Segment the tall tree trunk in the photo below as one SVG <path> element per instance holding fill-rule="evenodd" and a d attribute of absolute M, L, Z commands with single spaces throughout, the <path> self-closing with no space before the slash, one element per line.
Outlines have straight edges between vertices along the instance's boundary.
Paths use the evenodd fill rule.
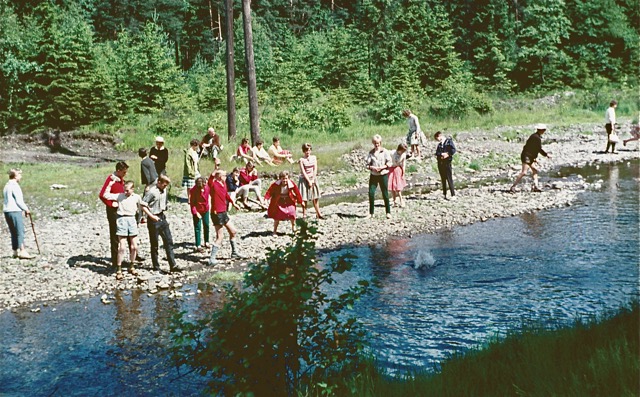
<path fill-rule="evenodd" d="M 234 45 L 234 35 L 233 28 L 234 24 L 233 7 L 233 0 L 225 0 L 226 16 L 225 15 L 226 24 L 226 43 L 227 55 L 226 59 L 227 107 L 228 139 L 230 141 L 234 139 L 236 135 L 236 109 L 235 86 L 235 76 Z"/>
<path fill-rule="evenodd" d="M 252 146 L 260 137 L 259 119 L 258 106 L 256 75 L 254 57 L 251 18 L 251 0 L 242 0 L 243 8 L 243 22 L 245 47 L 246 67 L 249 101 L 251 138 L 252 140 Z"/>

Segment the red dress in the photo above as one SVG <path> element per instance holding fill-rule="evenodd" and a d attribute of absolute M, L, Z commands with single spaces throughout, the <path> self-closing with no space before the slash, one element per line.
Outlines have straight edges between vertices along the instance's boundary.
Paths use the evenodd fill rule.
<path fill-rule="evenodd" d="M 301 193 L 293 181 L 288 180 L 287 186 L 283 186 L 281 180 L 277 180 L 270 186 L 265 195 L 265 199 L 271 199 L 269 205 L 267 213 L 268 217 L 279 221 L 296 219 L 296 203 L 302 203 Z"/>

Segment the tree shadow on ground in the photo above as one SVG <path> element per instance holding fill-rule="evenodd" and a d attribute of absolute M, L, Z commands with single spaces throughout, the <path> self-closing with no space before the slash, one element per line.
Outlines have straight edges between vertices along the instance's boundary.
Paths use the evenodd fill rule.
<path fill-rule="evenodd" d="M 84 268 L 92 271 L 96 273 L 107 274 L 113 272 L 114 270 L 112 267 L 110 258 L 102 257 L 98 257 L 91 255 L 78 255 L 70 257 L 67 261 L 68 267 L 75 267 Z"/>

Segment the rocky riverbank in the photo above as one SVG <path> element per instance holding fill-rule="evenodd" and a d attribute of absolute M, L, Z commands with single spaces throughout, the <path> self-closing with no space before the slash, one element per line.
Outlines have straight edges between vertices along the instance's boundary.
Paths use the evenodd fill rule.
<path fill-rule="evenodd" d="M 374 219 L 367 219 L 368 207 L 366 193 L 354 193 L 342 200 L 334 198 L 335 204 L 323 205 L 323 215 L 328 219 L 318 222 L 320 236 L 316 245 L 322 249 L 384 241 L 391 237 L 409 237 L 418 233 L 436 232 L 440 229 L 545 209 L 570 205 L 583 190 L 602 188 L 596 183 L 590 185 L 577 176 L 564 179 L 556 178 L 560 166 L 582 166 L 595 163 L 625 162 L 640 157 L 636 142 L 619 149 L 619 154 L 601 154 L 605 144 L 604 136 L 580 133 L 580 128 L 545 142 L 544 148 L 553 154 L 552 159 L 541 159 L 543 193 L 530 193 L 527 182 L 520 184 L 521 192 L 514 195 L 508 193 L 509 183 L 521 167 L 516 161 L 506 165 L 500 158 L 517 159 L 530 128 L 523 128 L 523 133 L 509 140 L 497 139 L 501 131 L 457 133 L 456 141 L 460 154 L 470 161 L 497 156 L 498 160 L 482 169 L 454 169 L 456 184 L 467 187 L 459 189 L 456 201 L 444 201 L 439 190 L 433 157 L 415 165 L 409 179 L 412 185 L 404 208 L 392 207 L 392 219 L 385 219 L 381 200 L 376 201 L 376 213 Z M 247 267 L 248 262 L 264 258 L 265 248 L 279 246 L 291 241 L 291 235 L 271 236 L 273 221 L 264 217 L 264 212 L 241 212 L 230 217 L 239 229 L 239 247 L 249 259 L 242 261 L 229 260 L 230 248 L 226 240 L 219 254 L 220 264 L 213 267 L 207 266 L 208 254 L 194 252 L 193 228 L 186 202 L 171 205 L 168 218 L 174 238 L 177 261 L 187 271 L 171 275 L 151 271 L 147 228 L 141 228 L 141 253 L 148 258 L 138 265 L 140 276 L 126 275 L 124 280 L 117 282 L 110 267 L 107 222 L 103 211 L 64 216 L 58 219 L 38 212 L 36 230 L 42 253 L 33 260 L 19 260 L 11 258 L 8 231 L 4 225 L 0 230 L 0 241 L 4 242 L 0 255 L 0 311 L 21 306 L 29 306 L 35 311 L 41 303 L 84 296 L 108 294 L 117 289 L 141 288 L 151 293 L 166 289 L 177 289 L 186 282 L 204 280 L 221 271 L 240 272 Z M 363 149 L 346 154 L 355 167 L 351 173 L 359 182 L 350 188 L 353 193 L 367 184 L 367 173 L 358 166 L 367 150 Z M 338 173 L 322 173 L 321 185 L 325 194 L 344 194 L 346 189 L 335 183 Z M 26 239 L 30 251 L 36 251 L 33 235 L 29 226 Z M 286 223 L 280 225 L 280 232 L 291 232 Z M 161 265 L 168 270 L 165 262 Z"/>

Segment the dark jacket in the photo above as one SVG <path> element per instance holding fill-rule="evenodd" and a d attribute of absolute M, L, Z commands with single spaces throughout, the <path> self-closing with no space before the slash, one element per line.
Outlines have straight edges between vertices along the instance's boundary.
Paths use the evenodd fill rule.
<path fill-rule="evenodd" d="M 526 156 L 533 161 L 537 158 L 538 154 L 542 154 L 543 156 L 547 157 L 547 153 L 542 149 L 541 135 L 536 132 L 531 135 L 528 139 L 524 147 L 521 155 Z"/>
<path fill-rule="evenodd" d="M 439 161 L 452 161 L 452 156 L 456 153 L 456 149 L 454 144 L 451 138 L 447 138 L 442 142 L 438 143 L 436 151 L 436 156 Z M 441 158 L 442 153 L 448 153 L 449 157 L 445 159 Z"/>
<path fill-rule="evenodd" d="M 157 180 L 158 176 L 156 168 L 154 163 L 152 159 L 146 156 L 141 163 L 141 182 L 144 186 L 153 184 Z"/>

